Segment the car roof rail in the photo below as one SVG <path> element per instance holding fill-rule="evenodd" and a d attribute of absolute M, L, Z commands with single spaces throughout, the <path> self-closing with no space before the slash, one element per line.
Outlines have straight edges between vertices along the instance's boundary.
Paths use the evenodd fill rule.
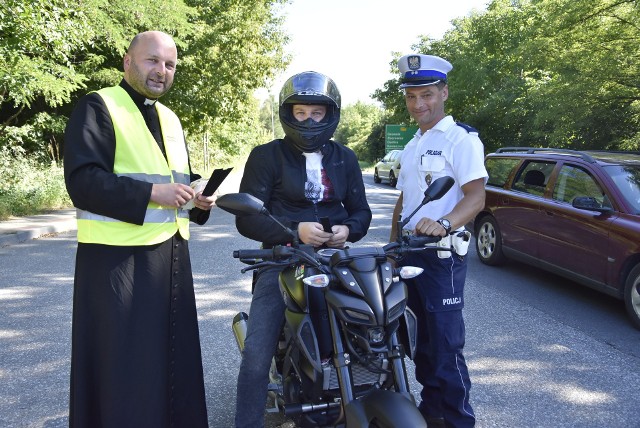
<path fill-rule="evenodd" d="M 586 150 L 588 151 L 586 152 L 606 155 L 607 154 L 623 154 L 640 155 L 640 151 L 636 150 L 609 150 L 595 149 L 593 150 Z"/>
<path fill-rule="evenodd" d="M 506 147 L 502 148 L 498 148 L 494 153 L 524 152 L 530 154 L 538 152 L 544 152 L 564 154 L 576 156 L 580 157 L 584 160 L 590 163 L 595 163 L 596 161 L 593 157 L 583 152 L 575 150 L 558 148 L 547 148 L 525 147 Z"/>

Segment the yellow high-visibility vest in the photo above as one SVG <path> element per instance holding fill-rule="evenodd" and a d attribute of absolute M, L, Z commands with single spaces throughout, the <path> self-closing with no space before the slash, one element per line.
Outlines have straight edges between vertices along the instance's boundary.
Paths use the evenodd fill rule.
<path fill-rule="evenodd" d="M 113 122 L 116 145 L 114 167 L 114 174 L 156 184 L 174 182 L 189 185 L 190 179 L 188 157 L 183 131 L 178 117 L 170 110 L 158 102 L 155 103 L 161 127 L 167 159 L 163 155 L 138 108 L 125 90 L 118 85 L 97 91 L 104 101 Z M 186 210 L 164 207 L 150 201 L 148 205 L 143 225 L 136 225 L 82 210 L 77 210 L 78 241 L 84 243 L 94 243 L 119 246 L 151 245 L 163 242 L 170 238 L 178 231 L 184 239 L 189 239 L 189 212 Z"/>

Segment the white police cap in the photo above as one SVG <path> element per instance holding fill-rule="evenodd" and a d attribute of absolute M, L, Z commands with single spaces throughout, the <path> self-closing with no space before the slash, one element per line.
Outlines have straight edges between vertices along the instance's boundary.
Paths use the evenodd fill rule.
<path fill-rule="evenodd" d="M 442 81 L 446 81 L 448 72 L 453 68 L 452 64 L 440 57 L 436 56 L 420 54 L 411 54 L 401 57 L 398 61 L 398 67 L 401 73 L 400 88 L 404 88 L 408 87 L 433 85 Z"/>

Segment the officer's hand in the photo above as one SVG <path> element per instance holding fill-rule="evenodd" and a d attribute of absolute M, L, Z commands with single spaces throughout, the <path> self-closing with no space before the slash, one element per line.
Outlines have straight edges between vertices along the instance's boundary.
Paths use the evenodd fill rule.
<path fill-rule="evenodd" d="M 328 247 L 335 248 L 343 248 L 345 244 L 349 234 L 349 228 L 344 225 L 333 225 L 332 228 L 333 234 L 329 240 L 325 243 Z"/>
<path fill-rule="evenodd" d="M 298 234 L 299 238 L 303 243 L 317 247 L 321 246 L 326 242 L 333 236 L 332 233 L 324 232 L 322 225 L 320 223 L 312 222 L 302 222 L 298 224 Z"/>
<path fill-rule="evenodd" d="M 415 230 L 415 235 L 432 236 L 446 236 L 446 230 L 437 221 L 424 217 L 417 223 Z"/>
<path fill-rule="evenodd" d="M 194 198 L 195 192 L 190 186 L 178 183 L 169 183 L 165 184 L 153 184 L 151 194 L 151 201 L 163 206 L 178 208 Z"/>

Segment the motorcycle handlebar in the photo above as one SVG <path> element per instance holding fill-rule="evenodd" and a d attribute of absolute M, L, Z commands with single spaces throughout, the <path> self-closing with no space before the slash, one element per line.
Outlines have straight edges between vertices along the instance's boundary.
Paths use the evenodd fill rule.
<path fill-rule="evenodd" d="M 288 246 L 277 245 L 270 249 L 247 249 L 233 251 L 233 257 L 239 259 L 245 263 L 255 266 L 271 262 L 280 263 L 285 261 L 304 260 L 313 265 L 321 266 L 323 265 L 327 266 L 331 264 L 331 260 L 333 253 L 325 254 L 321 251 L 315 252 L 299 248 Z M 402 242 L 393 242 L 384 246 L 381 253 L 391 257 L 400 255 L 409 252 L 418 251 L 424 249 L 446 250 L 429 244 L 435 244 L 443 238 L 439 236 L 406 236 L 402 238 Z M 344 257 L 353 257 L 376 254 L 364 251 L 343 250 L 351 252 Z"/>
<path fill-rule="evenodd" d="M 259 249 L 237 250 L 233 251 L 233 257 L 240 259 L 254 259 L 271 260 L 275 260 L 280 258 L 289 257 L 293 254 L 293 250 L 289 247 L 283 246 L 277 246 L 270 249 Z"/>
<path fill-rule="evenodd" d="M 412 248 L 417 248 L 424 247 L 425 245 L 439 242 L 443 238 L 440 236 L 412 236 L 407 239 L 408 246 Z"/>
<path fill-rule="evenodd" d="M 447 248 L 442 248 L 442 247 L 429 244 L 435 244 L 444 239 L 440 236 L 405 236 L 401 238 L 401 242 L 392 242 L 382 247 L 386 255 L 400 255 L 405 253 L 428 249 L 441 251 L 442 250 L 447 250 Z"/>

